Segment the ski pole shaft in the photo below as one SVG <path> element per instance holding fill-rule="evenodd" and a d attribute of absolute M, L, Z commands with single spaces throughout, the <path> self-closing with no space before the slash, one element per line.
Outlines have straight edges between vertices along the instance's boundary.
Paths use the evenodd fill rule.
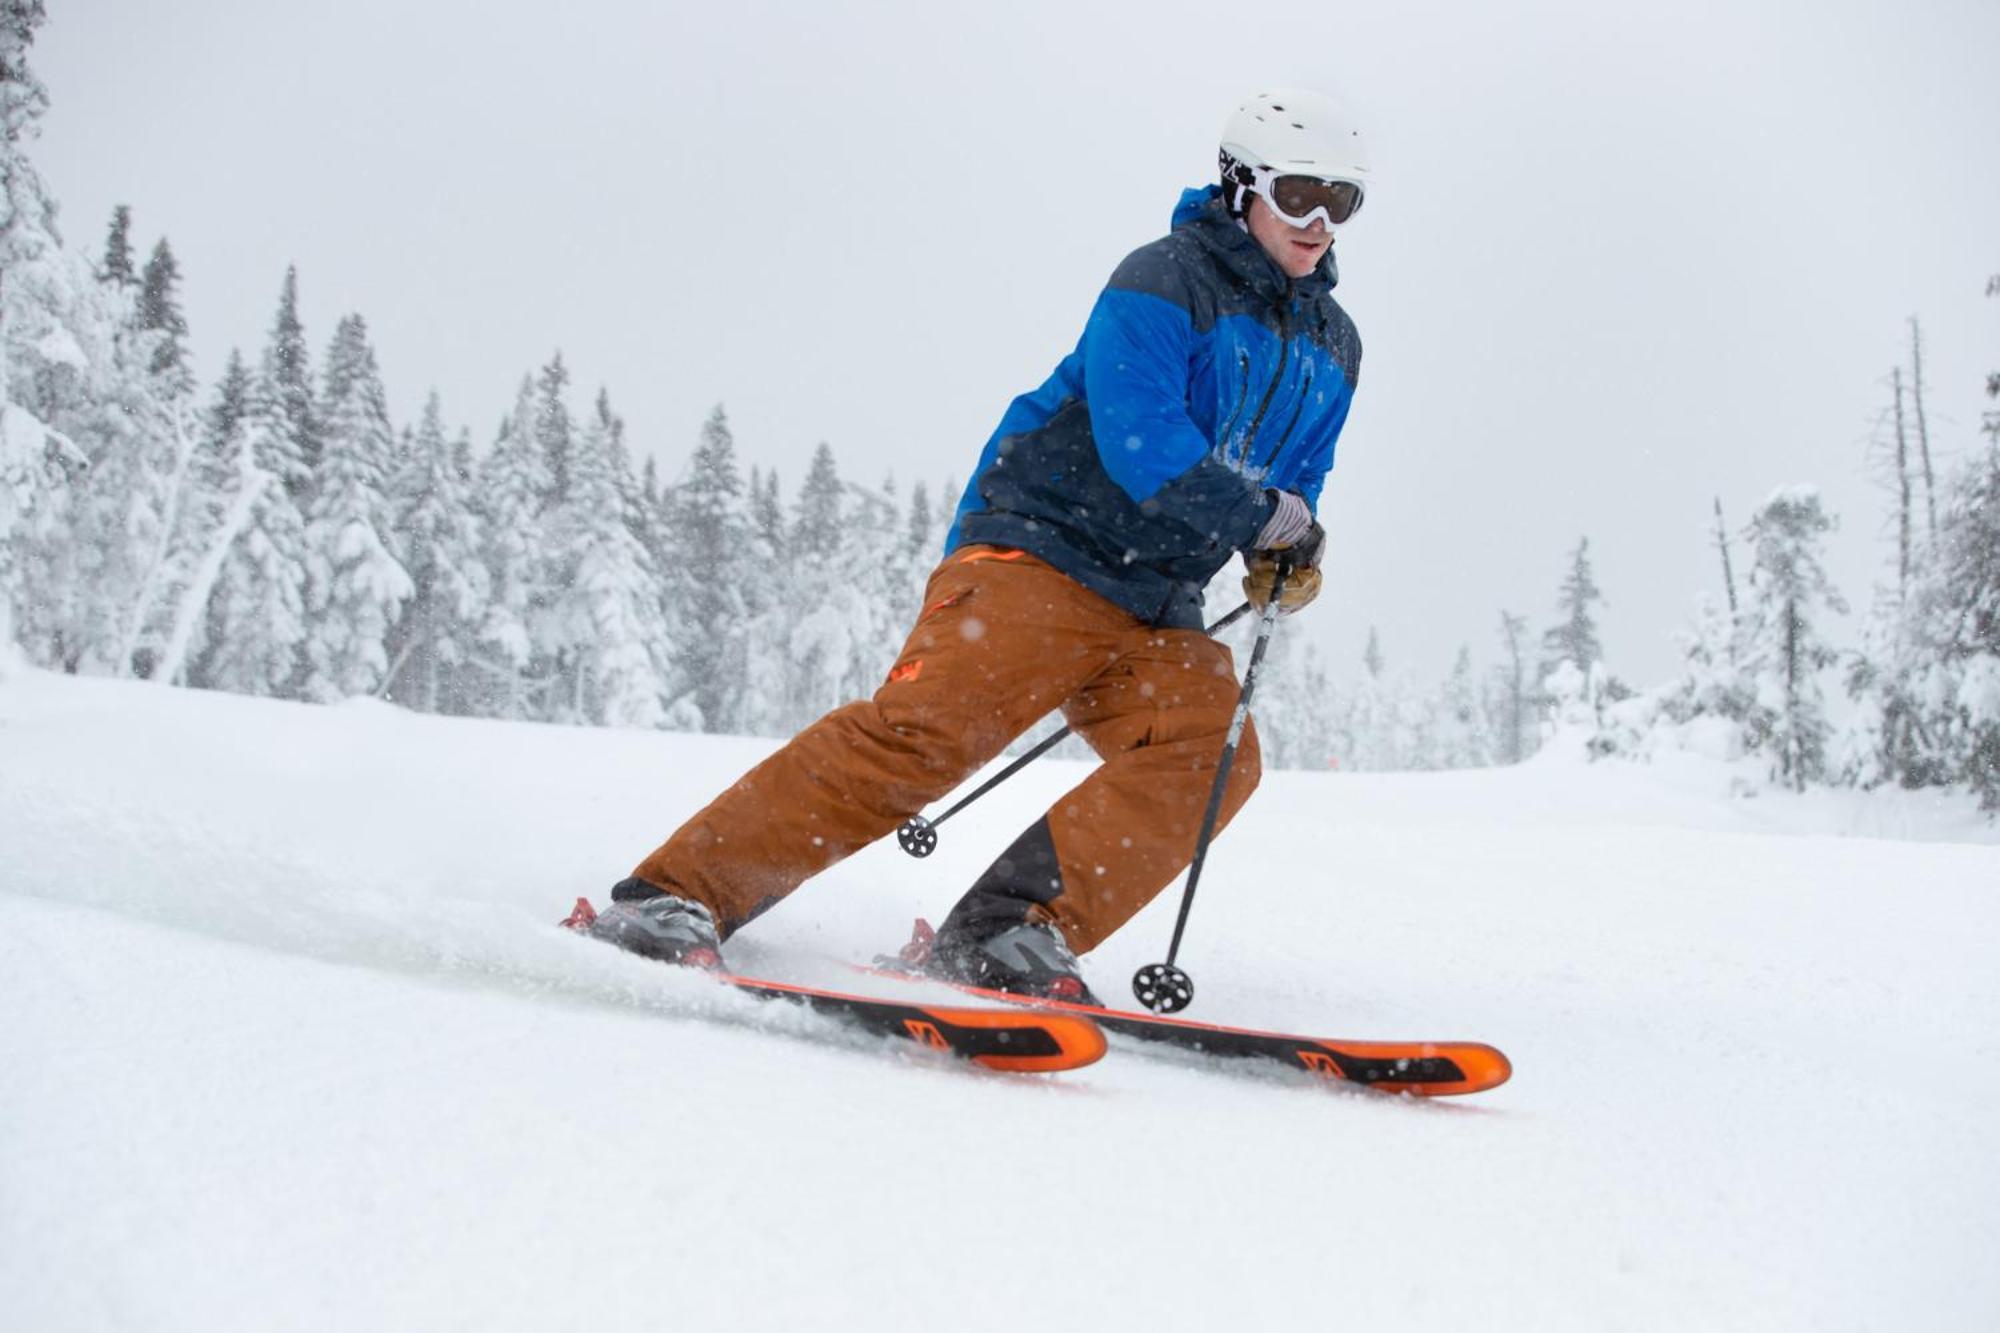
<path fill-rule="evenodd" d="M 1008 766 L 932 820 L 915 815 L 898 830 L 898 843 L 913 856 L 927 856 L 936 847 L 935 829 L 1050 750 L 1072 734 L 1072 728 L 1066 725 L 1013 761 Z M 1251 611 L 1251 604 L 1246 601 L 1205 629 L 1205 634 L 1212 637 L 1235 623 Z"/>
<path fill-rule="evenodd" d="M 1289 559 L 1280 557 L 1270 596 L 1261 617 L 1245 679 L 1224 745 L 1199 834 L 1166 960 L 1169 967 L 1175 963 L 1208 849 L 1218 822 L 1228 779 L 1249 712 L 1261 665 L 1270 641 L 1280 609 L 1282 591 L 1291 571 Z"/>
<path fill-rule="evenodd" d="M 941 825 L 966 807 L 1050 750 L 1071 734 L 1072 729 L 1065 726 L 1042 741 L 1010 763 L 1007 767 L 929 822 L 933 828 Z"/>

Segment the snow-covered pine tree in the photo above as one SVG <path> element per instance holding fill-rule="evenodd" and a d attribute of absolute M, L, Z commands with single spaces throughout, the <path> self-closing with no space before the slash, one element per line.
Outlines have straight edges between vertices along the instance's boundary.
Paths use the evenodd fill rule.
<path fill-rule="evenodd" d="M 764 551 L 774 560 L 786 558 L 790 545 L 787 524 L 784 513 L 778 471 L 774 468 L 763 475 L 761 492 L 752 480 L 751 526 Z"/>
<path fill-rule="evenodd" d="M 155 676 L 171 646 L 186 606 L 190 585 L 201 565 L 198 549 L 189 541 L 190 533 L 219 502 L 202 463 L 203 423 L 194 405 L 195 382 L 186 345 L 188 326 L 178 301 L 179 268 L 164 237 L 155 246 L 138 286 L 133 321 L 134 345 L 127 358 L 144 365 L 156 411 L 147 415 L 161 441 L 148 454 L 165 470 L 153 480 L 159 492 L 160 515 L 118 657 L 144 679 Z"/>
<path fill-rule="evenodd" d="M 144 269 L 138 308 L 138 328 L 156 335 L 148 364 L 153 375 L 173 396 L 185 398 L 194 392 L 194 379 L 187 350 L 188 324 L 180 306 L 178 263 L 167 240 L 163 237 L 156 245 Z"/>
<path fill-rule="evenodd" d="M 1544 658 L 1541 672 L 1545 676 L 1566 660 L 1587 675 L 1603 658 L 1592 607 L 1603 599 L 1595 581 L 1588 550 L 1589 537 L 1582 537 L 1571 557 L 1569 570 L 1563 581 L 1558 597 L 1559 622 L 1546 631 L 1543 637 Z"/>
<path fill-rule="evenodd" d="M 504 421 L 493 451 L 483 462 L 476 494 L 490 591 L 478 639 L 485 678 L 476 710 L 485 715 L 513 718 L 540 718 L 543 702 L 536 674 L 539 667 L 536 633 L 548 600 L 546 545 L 541 517 L 542 499 L 551 489 L 546 457 L 534 436 L 535 388 L 532 378 L 523 376 L 513 412 Z"/>
<path fill-rule="evenodd" d="M 1950 484 L 1933 561 L 1922 583 L 1916 613 L 1916 635 L 1932 663 L 1921 682 L 1932 754 L 1945 781 L 1963 783 L 1979 795 L 1983 809 L 2000 812 L 2000 439 L 1978 457 L 1967 461 Z"/>
<path fill-rule="evenodd" d="M 1825 776 L 1829 729 L 1819 675 L 1837 659 L 1822 635 L 1821 623 L 1827 613 L 1845 613 L 1846 603 L 1830 581 L 1821 560 L 1822 539 L 1834 526 L 1815 487 L 1796 486 L 1778 489 L 1753 516 L 1747 534 L 1752 550 L 1749 600 L 1743 619 L 1741 659 L 1753 691 L 1748 725 L 1750 748 L 1768 755 L 1773 779 L 1799 790 Z"/>
<path fill-rule="evenodd" d="M 1737 758 L 1748 744 L 1745 729 L 1754 707 L 1753 679 L 1739 663 L 1738 617 L 1707 593 L 1698 595 L 1694 624 L 1678 638 L 1682 657 L 1680 673 L 1658 696 L 1662 717 L 1679 727 L 1697 727 L 1706 734 L 1695 738 L 1693 747 L 1721 758 Z"/>
<path fill-rule="evenodd" d="M 1270 642 L 1256 696 L 1255 713 L 1263 765 L 1267 769 L 1323 770 L 1337 766 L 1337 746 L 1330 703 L 1333 694 L 1317 646 L 1302 636 L 1279 634 Z"/>
<path fill-rule="evenodd" d="M 136 286 L 138 282 L 130 240 L 131 210 L 130 205 L 120 204 L 115 206 L 109 226 L 104 254 L 97 272 L 99 280 L 121 288 Z"/>
<path fill-rule="evenodd" d="M 566 502 L 570 486 L 571 456 L 575 446 L 575 430 L 565 397 L 570 378 L 559 349 L 536 376 L 534 436 L 546 462 L 548 489 L 542 502 L 543 512 L 553 511 Z"/>
<path fill-rule="evenodd" d="M 244 694 L 297 697 L 304 668 L 307 569 L 305 521 L 285 479 L 289 474 L 304 491 L 309 479 L 302 469 L 294 406 L 288 406 L 289 389 L 273 376 L 279 357 L 268 348 L 252 384 L 243 425 L 248 465 L 241 494 L 249 506 L 215 582 L 208 619 L 208 648 L 200 672 L 209 687 Z"/>
<path fill-rule="evenodd" d="M 705 422 L 684 481 L 673 489 L 669 543 L 672 577 L 673 670 L 677 679 L 676 696 L 684 689 L 700 713 L 704 732 L 727 732 L 737 729 L 742 702 L 747 631 L 743 583 L 757 578 L 794 578 L 796 570 L 759 569 L 748 563 L 742 477 L 738 469 L 735 444 L 724 407 L 718 403 Z"/>
<path fill-rule="evenodd" d="M 1461 645 L 1454 664 L 1433 705 L 1430 731 L 1432 751 L 1431 767 L 1442 769 L 1485 767 L 1493 761 L 1488 742 L 1491 728 L 1483 708 L 1472 663 L 1469 645 Z"/>
<path fill-rule="evenodd" d="M 833 692 L 840 703 L 869 696 L 881 684 L 916 614 L 922 587 L 904 553 L 903 516 L 890 480 L 879 490 L 845 482 L 836 496 L 839 513 L 838 544 L 831 554 L 831 571 L 846 608 L 847 656 Z"/>
<path fill-rule="evenodd" d="M 297 315 L 296 270 L 288 270 L 269 341 L 253 376 L 234 352 L 206 420 L 194 433 L 192 462 L 173 541 L 178 579 L 155 617 L 164 626 L 155 676 L 231 692 L 295 697 L 301 685 L 304 667 L 306 572 L 305 520 L 296 497 L 310 494 L 311 473 L 305 450 L 317 450 L 311 388 L 301 380 L 307 360 Z"/>
<path fill-rule="evenodd" d="M 645 470 L 651 480 L 642 480 L 634 468 L 632 453 L 626 439 L 626 422 L 612 409 L 607 390 L 601 386 L 593 406 L 593 421 L 604 429 L 611 468 L 618 491 L 621 515 L 628 531 L 645 552 L 655 581 L 655 601 L 658 597 L 663 537 L 657 527 L 657 480 L 652 457 L 647 457 Z"/>
<path fill-rule="evenodd" d="M 898 500 L 892 476 L 876 491 L 859 495 L 862 525 L 860 548 L 851 556 L 866 584 L 864 592 L 870 610 L 870 622 L 864 629 L 850 677 L 852 697 L 867 697 L 880 685 L 920 610 L 925 580 L 933 561 L 920 561 L 910 542 L 910 516 Z"/>
<path fill-rule="evenodd" d="M 1332 712 L 1333 753 L 1339 768 L 1351 771 L 1387 771 L 1406 767 L 1412 729 L 1409 723 L 1410 707 L 1406 689 L 1390 675 L 1378 629 L 1371 625 L 1363 656 L 1363 676 L 1345 691 Z"/>
<path fill-rule="evenodd" d="M 219 689 L 210 673 L 224 626 L 217 622 L 224 603 L 215 596 L 218 582 L 239 536 L 250 522 L 262 488 L 276 485 L 276 479 L 256 469 L 246 434 L 256 385 L 239 349 L 232 349 L 213 401 L 199 424 L 187 503 L 182 506 L 174 540 L 176 567 L 185 571 L 184 582 L 177 588 L 155 678 L 173 684 Z"/>
<path fill-rule="evenodd" d="M 795 555 L 828 560 L 838 551 L 840 544 L 842 512 L 841 496 L 844 488 L 830 444 L 822 440 L 817 446 L 796 500 L 789 545 Z"/>
<path fill-rule="evenodd" d="M 1988 437 L 1993 446 L 2000 447 L 2000 370 L 1988 372 L 1985 385 L 1986 396 L 1996 405 L 1987 409 L 1982 415 L 1981 429 Z M 1986 295 L 1990 298 L 2000 296 L 2000 273 L 1989 277 L 1986 288 Z"/>
<path fill-rule="evenodd" d="M 148 369 L 154 335 L 137 327 L 137 284 L 112 276 L 91 281 L 73 261 L 70 281 L 60 285 L 62 361 L 36 378 L 37 409 L 90 459 L 89 477 L 68 490 L 66 512 L 37 557 L 46 604 L 45 640 L 53 650 L 44 659 L 67 670 L 116 675 L 144 669 L 150 659 L 137 656 L 142 633 L 162 583 L 174 512 L 192 449 L 192 438 L 167 385 L 158 382 Z"/>
<path fill-rule="evenodd" d="M 626 521 L 626 503 L 637 490 L 617 436 L 619 424 L 606 396 L 600 393 L 593 418 L 569 441 L 565 502 L 555 509 L 549 539 L 568 561 L 566 582 L 558 592 L 558 624 L 572 695 L 558 705 L 562 713 L 596 725 L 652 727 L 666 720 L 661 696 L 671 668 L 667 629 L 659 597 L 659 577 L 645 548 Z"/>
<path fill-rule="evenodd" d="M 792 682 L 791 643 L 791 618 L 798 601 L 796 574 L 789 566 L 789 540 L 776 470 L 752 467 L 749 480 L 745 559 L 751 569 L 788 570 L 786 579 L 752 580 L 743 586 L 746 610 L 745 675 L 738 724 L 743 733 L 754 735 L 787 735 L 793 728 L 786 698 Z"/>
<path fill-rule="evenodd" d="M 859 613 L 854 589 L 847 585 L 841 560 L 844 516 L 843 487 L 831 447 L 824 440 L 817 446 L 796 500 L 788 539 L 792 605 L 786 615 L 788 680 L 782 729 L 795 730 L 847 700 L 844 682 L 854 655 L 854 627 Z"/>
<path fill-rule="evenodd" d="M 316 415 L 320 430 L 321 456 L 305 515 L 308 628 L 304 690 L 306 697 L 325 702 L 376 694 L 385 683 L 390 666 L 387 641 L 415 587 L 384 535 L 391 526 L 387 488 L 396 442 L 377 362 L 362 316 L 351 313 L 339 321 L 325 360 L 324 390 Z"/>
<path fill-rule="evenodd" d="M 461 473 L 453 445 L 447 440 L 439 395 L 431 391 L 403 464 L 391 479 L 389 491 L 396 554 L 410 576 L 413 591 L 388 639 L 391 665 L 383 696 L 423 712 L 462 714 L 472 711 L 467 695 L 469 665 L 478 651 L 478 636 L 490 583 L 480 555 L 480 535 L 469 491 L 469 477 Z"/>
<path fill-rule="evenodd" d="M 312 380 L 309 354 L 299 313 L 297 269 L 289 266 L 281 289 L 279 305 L 260 369 L 262 412 L 273 414 L 282 428 L 259 449 L 260 464 L 279 478 L 296 509 L 305 510 L 322 451 L 316 392 Z"/>
<path fill-rule="evenodd" d="M 1907 378 L 1899 365 L 1889 375 L 1890 398 L 1871 448 L 1877 472 L 1890 496 L 1895 553 L 1893 585 L 1877 590 L 1864 632 L 1862 649 L 1851 660 L 1846 685 L 1859 708 L 1842 735 L 1836 759 L 1843 778 L 1869 787 L 1886 781 L 1914 789 L 1949 782 L 1950 764 L 1939 741 L 1949 721 L 1937 713 L 1939 683 L 1936 660 L 1918 623 L 1920 594 L 1934 570 L 1929 548 L 1938 531 L 1926 425 L 1919 425 L 1912 444 L 1911 406 L 1920 424 L 1924 417 L 1917 385 L 1922 363 L 1920 327 L 1911 319 L 1913 374 Z M 1920 479 L 1928 507 L 1928 523 L 1918 524 L 1916 502 Z"/>
<path fill-rule="evenodd" d="M 54 420 L 49 386 L 86 364 L 79 333 L 80 288 L 92 287 L 87 270 L 64 251 L 55 224 L 55 207 L 27 151 L 49 102 L 46 90 L 26 58 L 45 13 L 41 0 L 0 0 L 0 671 L 16 651 L 17 624 L 24 628 L 34 658 L 47 663 L 56 653 L 50 641 L 62 590 L 50 587 L 45 569 L 26 577 L 37 548 L 57 539 L 64 508 L 63 485 L 88 467 L 88 459 Z"/>
<path fill-rule="evenodd" d="M 921 570 L 928 568 L 936 562 L 936 544 L 938 537 L 935 531 L 936 519 L 925 484 L 920 480 L 913 485 L 905 531 L 905 548 L 914 567 Z"/>
<path fill-rule="evenodd" d="M 587 631 L 587 618 L 578 613 L 571 595 L 585 551 L 576 541 L 580 532 L 595 531 L 594 519 L 582 520 L 571 514 L 571 477 L 577 445 L 575 424 L 566 399 L 570 376 L 559 350 L 534 376 L 535 392 L 532 438 L 541 460 L 545 484 L 538 513 L 544 540 L 541 551 L 540 593 L 528 622 L 533 655 L 530 669 L 538 690 L 538 715 L 550 721 L 574 724 L 585 721 L 582 657 L 589 650 L 582 637 Z"/>

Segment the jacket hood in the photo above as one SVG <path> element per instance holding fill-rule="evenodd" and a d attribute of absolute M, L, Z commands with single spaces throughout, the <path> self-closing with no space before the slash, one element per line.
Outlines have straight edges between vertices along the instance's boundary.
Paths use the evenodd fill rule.
<path fill-rule="evenodd" d="M 1191 229 L 1228 267 L 1253 284 L 1281 296 L 1289 286 L 1304 296 L 1332 289 L 1338 282 L 1335 247 L 1331 245 L 1314 272 L 1292 283 L 1241 224 L 1229 212 L 1220 185 L 1184 189 L 1172 214 L 1172 230 Z"/>

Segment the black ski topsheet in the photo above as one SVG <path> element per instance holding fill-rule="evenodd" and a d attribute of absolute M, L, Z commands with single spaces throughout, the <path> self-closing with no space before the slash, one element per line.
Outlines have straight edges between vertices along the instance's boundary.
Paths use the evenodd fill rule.
<path fill-rule="evenodd" d="M 1101 1058 L 1107 1049 L 1104 1034 L 1087 1015 L 1044 1013 L 1014 1007 L 1005 1009 L 908 1003 L 724 973 L 712 973 L 715 980 L 758 998 L 795 1002 L 859 1030 L 907 1040 L 954 1055 L 985 1068 L 1015 1072 L 1056 1072 L 1083 1067 Z"/>
<path fill-rule="evenodd" d="M 1039 999 L 945 981 L 886 958 L 877 966 L 857 965 L 863 972 L 915 981 L 937 981 L 960 992 L 1033 1011 L 1087 1017 L 1105 1031 L 1140 1042 L 1222 1059 L 1255 1061 L 1377 1090 L 1428 1097 L 1471 1094 L 1495 1088 L 1511 1077 L 1511 1065 L 1504 1053 L 1484 1043 L 1461 1041 L 1366 1041 L 1316 1037 L 1203 1023 L 1190 1020 Z"/>

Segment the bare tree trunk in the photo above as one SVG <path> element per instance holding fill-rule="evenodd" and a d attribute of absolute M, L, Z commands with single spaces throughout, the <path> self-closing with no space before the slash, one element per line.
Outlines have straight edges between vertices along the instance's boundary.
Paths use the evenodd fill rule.
<path fill-rule="evenodd" d="M 1503 640 L 1509 655 L 1509 667 L 1507 705 L 1508 728 L 1506 757 L 1509 764 L 1519 764 L 1525 757 L 1523 734 L 1527 711 L 1527 689 L 1521 639 L 1526 619 L 1502 611 Z"/>
<path fill-rule="evenodd" d="M 410 657 L 421 641 L 413 637 L 401 650 L 395 660 L 391 663 L 373 697 L 378 700 L 387 700 L 390 696 L 398 675 L 407 663 Z"/>
<path fill-rule="evenodd" d="M 1785 685 L 1785 724 L 1784 763 L 1795 790 L 1804 791 L 1799 718 L 1798 695 L 1799 660 L 1798 641 L 1799 616 L 1796 602 L 1788 600 L 1786 604 L 1784 663 Z"/>
<path fill-rule="evenodd" d="M 1908 460 L 1908 443 L 1905 422 L 1903 377 L 1900 365 L 1893 370 L 1896 480 L 1898 488 L 1898 600 L 1900 605 L 1906 602 L 1912 562 L 1912 492 Z"/>
<path fill-rule="evenodd" d="M 126 613 L 116 665 L 121 674 L 134 671 L 133 663 L 145 626 L 151 617 L 152 607 L 180 521 L 194 447 L 187 430 L 185 402 L 175 399 L 172 411 L 175 445 L 175 470 L 168 489 L 165 511 L 161 515 L 158 535 L 139 589 Z M 147 675 L 158 676 L 156 665 Z"/>
<path fill-rule="evenodd" d="M 152 677 L 170 684 L 181 683 L 196 621 L 205 614 L 228 553 L 247 526 L 271 478 L 255 467 L 246 448 L 242 455 L 240 491 L 181 597 L 169 639 Z"/>
<path fill-rule="evenodd" d="M 1927 504 L 1928 538 L 1934 543 L 1937 536 L 1937 518 L 1934 477 L 1924 404 L 1923 355 L 1920 324 L 1913 315 L 1910 320 L 1913 370 L 1911 387 Z"/>
<path fill-rule="evenodd" d="M 1716 540 L 1721 559 L 1728 606 L 1733 625 L 1738 612 L 1738 601 L 1724 517 L 1718 494 L 1714 499 L 1715 525 Z M 1733 641 L 1730 652 L 1733 660 Z"/>

